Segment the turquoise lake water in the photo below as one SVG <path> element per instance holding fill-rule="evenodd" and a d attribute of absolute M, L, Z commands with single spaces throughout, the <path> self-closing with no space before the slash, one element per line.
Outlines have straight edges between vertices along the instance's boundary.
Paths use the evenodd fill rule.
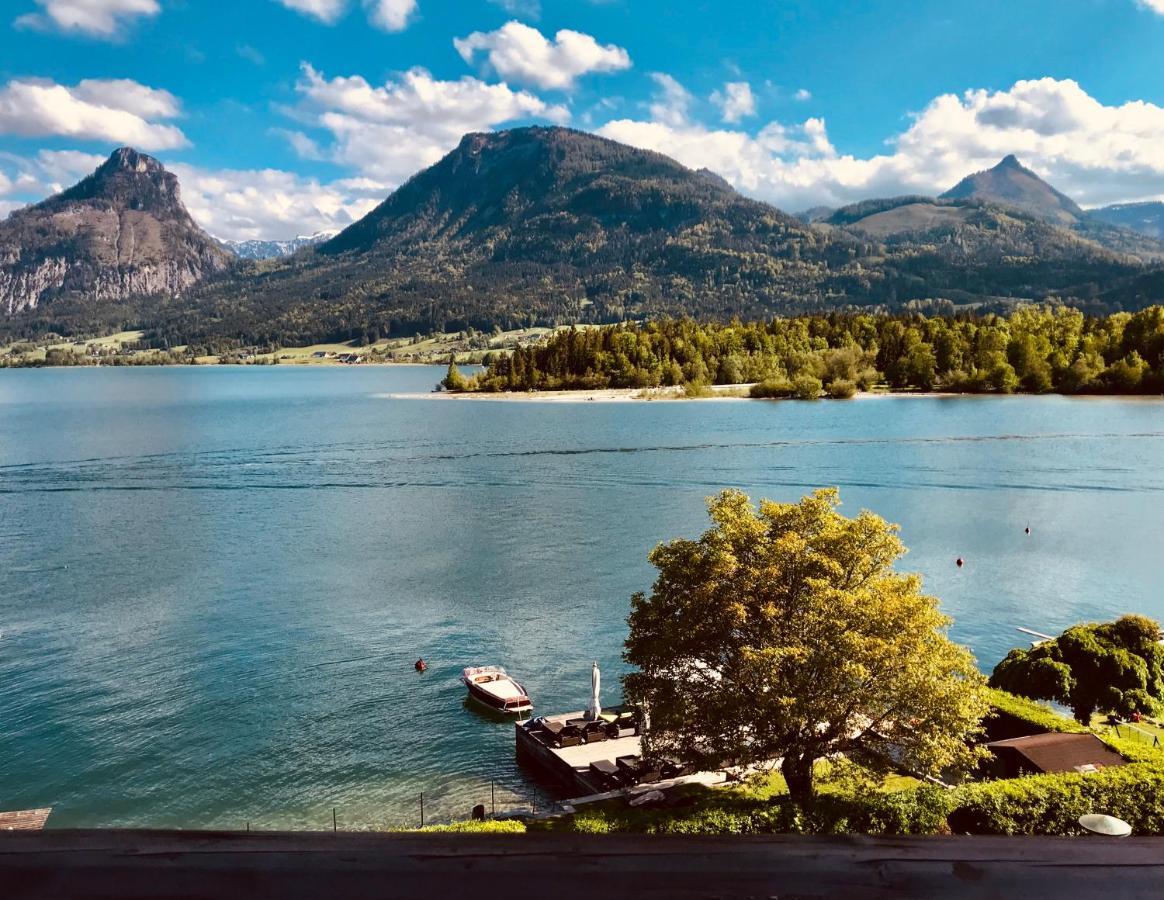
<path fill-rule="evenodd" d="M 343 827 L 416 823 L 421 791 L 429 818 L 462 817 L 496 785 L 500 805 L 539 794 L 513 763 L 513 731 L 466 708 L 457 674 L 467 664 L 501 663 L 524 681 L 541 713 L 579 709 L 586 703 L 591 659 L 603 666 L 605 700 L 616 702 L 628 598 L 653 580 L 645 554 L 660 540 L 704 530 L 704 497 L 726 486 L 789 501 L 820 485 L 840 485 L 846 512 L 867 507 L 902 525 L 907 568 L 920 572 L 986 670 L 1022 638 L 1015 625 L 1053 632 L 1073 622 L 1137 611 L 1164 617 L 1164 401 L 1038 398 L 888 398 L 819 403 L 683 402 L 560 404 L 387 399 L 385 393 L 427 391 L 443 373 L 435 368 L 223 368 L 0 371 L 0 809 L 54 806 L 54 826 L 330 827 L 333 806 Z M 411 669 L 418 655 L 431 663 L 423 676 Z"/>

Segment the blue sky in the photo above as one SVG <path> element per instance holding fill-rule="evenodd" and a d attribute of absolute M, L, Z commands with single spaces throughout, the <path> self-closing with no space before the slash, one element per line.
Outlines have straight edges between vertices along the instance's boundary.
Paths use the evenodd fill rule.
<path fill-rule="evenodd" d="M 344 227 L 414 171 L 437 160 L 464 132 L 555 121 L 668 153 L 688 164 L 718 170 L 743 192 L 791 209 L 905 192 L 933 193 L 1011 152 L 1086 205 L 1164 196 L 1164 0 L 984 0 L 964 2 L 741 0 L 235 0 L 5 0 L 0 25 L 0 215 L 77 180 L 120 143 L 154 153 L 179 175 L 193 215 L 222 238 L 273 237 Z"/>

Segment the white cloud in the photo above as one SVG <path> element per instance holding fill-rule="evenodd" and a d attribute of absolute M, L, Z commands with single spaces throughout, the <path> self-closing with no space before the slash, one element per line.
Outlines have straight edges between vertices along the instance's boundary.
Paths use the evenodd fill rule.
<path fill-rule="evenodd" d="M 180 105 L 176 97 L 166 90 L 152 88 L 128 79 L 112 79 L 106 80 L 86 79 L 79 82 L 72 92 L 78 100 L 106 108 L 122 110 L 145 119 L 158 118 L 165 119 L 177 117 L 180 113 Z"/>
<path fill-rule="evenodd" d="M 179 177 L 183 201 L 199 225 L 217 238 L 236 240 L 263 239 L 286 239 L 302 234 L 341 229 L 360 218 L 381 202 L 390 190 L 388 186 L 370 179 L 341 179 L 329 183 L 279 170 L 211 170 L 179 163 L 167 167 Z"/>
<path fill-rule="evenodd" d="M 800 88 L 794 93 L 794 99 L 801 102 L 805 102 L 812 99 L 812 94 L 808 89 Z"/>
<path fill-rule="evenodd" d="M 178 127 L 153 120 L 174 118 L 179 112 L 177 100 L 170 93 L 126 80 L 85 80 L 72 87 L 41 79 L 16 79 L 0 87 L 0 133 L 25 137 L 60 136 L 132 145 L 143 150 L 169 149 L 188 145 L 187 139 Z"/>
<path fill-rule="evenodd" d="M 1164 0 L 1136 0 L 1141 7 L 1159 14 L 1164 15 Z"/>
<path fill-rule="evenodd" d="M 404 30 L 417 10 L 417 0 L 364 0 L 364 6 L 371 24 L 386 31 L 393 32 Z"/>
<path fill-rule="evenodd" d="M 45 30 L 54 28 L 64 31 L 76 31 L 96 38 L 111 39 L 117 37 L 126 24 L 137 18 L 157 15 L 160 11 L 158 0 L 34 0 L 43 11 L 23 14 L 15 20 L 15 25 Z"/>
<path fill-rule="evenodd" d="M 348 0 L 276 0 L 287 8 L 314 18 L 327 24 L 334 24 L 345 12 Z"/>
<path fill-rule="evenodd" d="M 0 154 L 0 203 L 0 220 L 13 210 L 59 192 L 92 173 L 107 157 L 73 150 L 57 151 L 42 150 L 35 156 L 30 158 L 9 154 Z"/>
<path fill-rule="evenodd" d="M 520 15 L 537 20 L 541 14 L 541 7 L 540 0 L 490 0 L 488 1 L 501 8 L 511 15 Z"/>
<path fill-rule="evenodd" d="M 581 75 L 596 72 L 613 72 L 629 68 L 632 62 L 626 50 L 615 45 L 601 45 L 590 35 L 566 29 L 557 31 L 552 42 L 534 28 L 516 21 L 511 21 L 493 32 L 474 32 L 464 38 L 455 38 L 453 44 L 465 62 L 472 64 L 478 52 L 483 52 L 488 68 L 503 78 L 547 89 L 570 90 Z"/>
<path fill-rule="evenodd" d="M 315 148 L 334 161 L 351 167 L 362 174 L 395 185 L 451 150 L 466 132 L 489 130 L 502 123 L 531 118 L 565 121 L 570 115 L 564 107 L 552 105 L 529 92 L 512 90 L 506 84 L 488 84 L 470 76 L 454 81 L 437 80 L 425 69 L 415 68 L 377 87 L 359 76 L 327 78 L 305 63 L 297 87 L 303 102 L 290 113 L 307 127 L 323 130 L 331 136 L 330 146 L 322 146 L 309 134 L 294 140 L 300 148 Z"/>
<path fill-rule="evenodd" d="M 418 0 L 361 0 L 369 22 L 376 27 L 389 32 L 397 32 L 405 29 L 418 11 Z M 325 24 L 332 25 L 339 21 L 348 10 L 349 0 L 277 0 L 281 5 L 315 19 Z"/>
<path fill-rule="evenodd" d="M 725 83 L 722 91 L 714 91 L 709 98 L 714 104 L 720 108 L 723 121 L 729 123 L 738 123 L 743 118 L 755 115 L 756 111 L 756 102 L 750 84 L 745 81 Z"/>
<path fill-rule="evenodd" d="M 942 192 L 968 173 L 990 167 L 1009 152 L 1084 206 L 1164 196 L 1164 108 L 1138 100 L 1110 107 L 1092 98 L 1074 81 L 1048 78 L 1018 82 L 1006 91 L 970 90 L 961 95 L 940 95 L 914 116 L 909 128 L 889 141 L 890 151 L 865 157 L 840 153 L 830 144 L 824 120 L 811 118 L 799 123 L 770 123 L 754 134 L 734 129 L 710 129 L 689 119 L 686 106 L 676 100 L 683 88 L 668 77 L 656 78 L 659 90 L 648 120 L 620 119 L 609 122 L 598 131 L 607 137 L 666 153 L 693 167 L 707 167 L 720 173 L 743 192 L 793 210 L 819 204 L 839 205 L 874 196 Z"/>
<path fill-rule="evenodd" d="M 678 81 L 668 74 L 656 72 L 649 75 L 656 85 L 656 91 L 649 108 L 652 121 L 678 127 L 684 126 L 687 122 L 692 96 Z"/>
<path fill-rule="evenodd" d="M 370 178 L 346 178 L 325 182 L 281 170 L 213 170 L 183 163 L 166 163 L 166 167 L 179 177 L 182 199 L 197 223 L 211 234 L 222 239 L 283 239 L 319 231 L 340 230 L 363 216 L 388 195 L 390 186 Z M 31 157 L 0 154 L 0 220 L 11 211 L 61 191 L 91 174 L 108 157 L 74 150 L 42 151 Z"/>

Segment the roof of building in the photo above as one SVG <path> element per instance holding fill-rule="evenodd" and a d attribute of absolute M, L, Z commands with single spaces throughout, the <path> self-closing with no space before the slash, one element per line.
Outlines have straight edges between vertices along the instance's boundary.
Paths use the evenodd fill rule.
<path fill-rule="evenodd" d="M 992 742 L 986 745 L 991 750 L 1010 749 L 1018 753 L 1040 772 L 1065 772 L 1076 771 L 1085 765 L 1097 768 L 1124 765 L 1127 761 L 1092 734 L 1046 733 Z"/>

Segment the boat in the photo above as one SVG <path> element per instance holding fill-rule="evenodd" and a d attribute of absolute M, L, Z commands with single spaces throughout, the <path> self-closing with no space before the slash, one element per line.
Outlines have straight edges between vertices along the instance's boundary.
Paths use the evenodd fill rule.
<path fill-rule="evenodd" d="M 499 666 L 477 666 L 464 668 L 461 679 L 468 689 L 470 697 L 483 705 L 496 712 L 521 715 L 532 710 L 533 706 L 523 686 L 507 674 L 506 670 Z"/>

